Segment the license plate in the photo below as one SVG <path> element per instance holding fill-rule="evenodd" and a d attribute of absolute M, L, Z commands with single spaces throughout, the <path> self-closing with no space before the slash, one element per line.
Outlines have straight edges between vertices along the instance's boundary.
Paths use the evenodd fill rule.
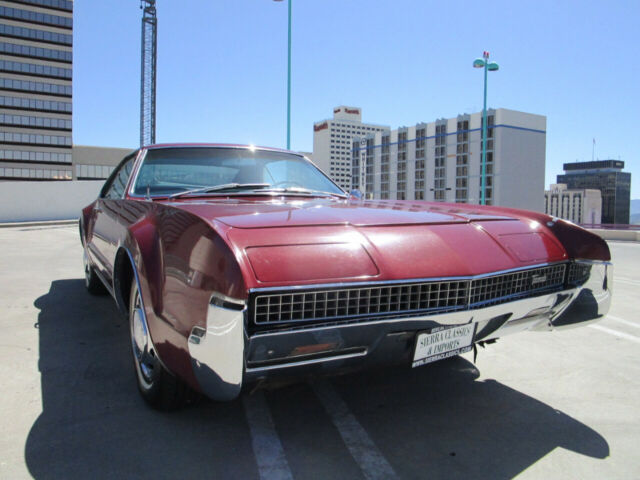
<path fill-rule="evenodd" d="M 426 332 L 419 333 L 417 336 L 412 368 L 470 351 L 472 348 L 472 343 L 477 323 L 467 324 L 468 325 L 449 327 L 443 327 Z"/>

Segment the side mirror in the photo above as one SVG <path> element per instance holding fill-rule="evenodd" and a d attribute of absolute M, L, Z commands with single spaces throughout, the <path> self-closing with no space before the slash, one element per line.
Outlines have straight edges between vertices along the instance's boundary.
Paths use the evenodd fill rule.
<path fill-rule="evenodd" d="M 351 196 L 357 199 L 362 199 L 362 192 L 358 189 L 352 189 L 350 193 Z"/>

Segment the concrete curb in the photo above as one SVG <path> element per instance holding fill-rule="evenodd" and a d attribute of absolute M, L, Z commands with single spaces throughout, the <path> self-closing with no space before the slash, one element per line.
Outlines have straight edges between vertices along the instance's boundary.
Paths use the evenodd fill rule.
<path fill-rule="evenodd" d="M 0 228 L 12 228 L 21 227 L 50 226 L 69 225 L 73 225 L 78 223 L 78 219 L 73 219 L 69 220 L 61 220 L 39 221 L 22 222 L 6 223 L 0 223 Z"/>
<path fill-rule="evenodd" d="M 589 229 L 589 231 L 599 236 L 605 240 L 612 240 L 629 241 L 640 242 L 640 231 L 634 230 L 617 230 L 595 229 Z"/>

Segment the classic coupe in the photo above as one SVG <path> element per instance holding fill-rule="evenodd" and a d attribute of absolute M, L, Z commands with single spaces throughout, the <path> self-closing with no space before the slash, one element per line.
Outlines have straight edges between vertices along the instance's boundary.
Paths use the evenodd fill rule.
<path fill-rule="evenodd" d="M 146 402 L 160 409 L 176 408 L 199 393 L 221 401 L 235 399 L 244 387 L 266 381 L 349 371 L 379 365 L 400 364 L 415 367 L 465 352 L 509 334 L 527 330 L 543 331 L 586 324 L 604 317 L 610 305 L 612 267 L 607 244 L 597 236 L 569 222 L 534 212 L 488 206 L 403 201 L 365 200 L 344 192 L 308 159 L 292 151 L 246 146 L 199 144 L 175 144 L 144 147 L 124 158 L 105 183 L 97 199 L 83 210 L 80 220 L 86 286 L 90 293 L 109 292 L 128 321 L 137 385 Z"/>

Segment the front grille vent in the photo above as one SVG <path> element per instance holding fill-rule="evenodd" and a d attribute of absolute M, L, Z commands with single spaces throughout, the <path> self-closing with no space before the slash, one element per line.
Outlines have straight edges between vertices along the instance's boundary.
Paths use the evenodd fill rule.
<path fill-rule="evenodd" d="M 317 291 L 292 294 L 262 295 L 256 298 L 255 323 L 267 323 L 325 319 L 340 317 L 352 317 L 402 312 L 438 310 L 445 311 L 458 309 L 465 306 L 468 298 L 468 281 L 453 281 L 415 284 Z"/>
<path fill-rule="evenodd" d="M 524 298 L 563 288 L 566 264 L 559 264 L 550 266 L 472 279 L 449 280 L 387 285 L 361 286 L 351 288 L 339 287 L 329 289 L 300 291 L 287 290 L 275 293 L 256 293 L 253 298 L 254 322 L 259 325 L 268 325 L 298 322 L 326 322 L 340 319 L 377 318 L 392 315 L 403 315 L 421 313 L 442 313 L 501 303 L 517 298 Z"/>
<path fill-rule="evenodd" d="M 592 265 L 583 263 L 571 263 L 569 267 L 568 276 L 568 283 L 573 286 L 579 286 L 585 283 L 588 279 L 591 271 Z"/>
<path fill-rule="evenodd" d="M 504 299 L 525 295 L 531 296 L 552 288 L 563 285 L 566 265 L 562 264 L 553 266 L 515 272 L 472 280 L 471 285 L 470 306 L 475 306 L 499 303 Z"/>

